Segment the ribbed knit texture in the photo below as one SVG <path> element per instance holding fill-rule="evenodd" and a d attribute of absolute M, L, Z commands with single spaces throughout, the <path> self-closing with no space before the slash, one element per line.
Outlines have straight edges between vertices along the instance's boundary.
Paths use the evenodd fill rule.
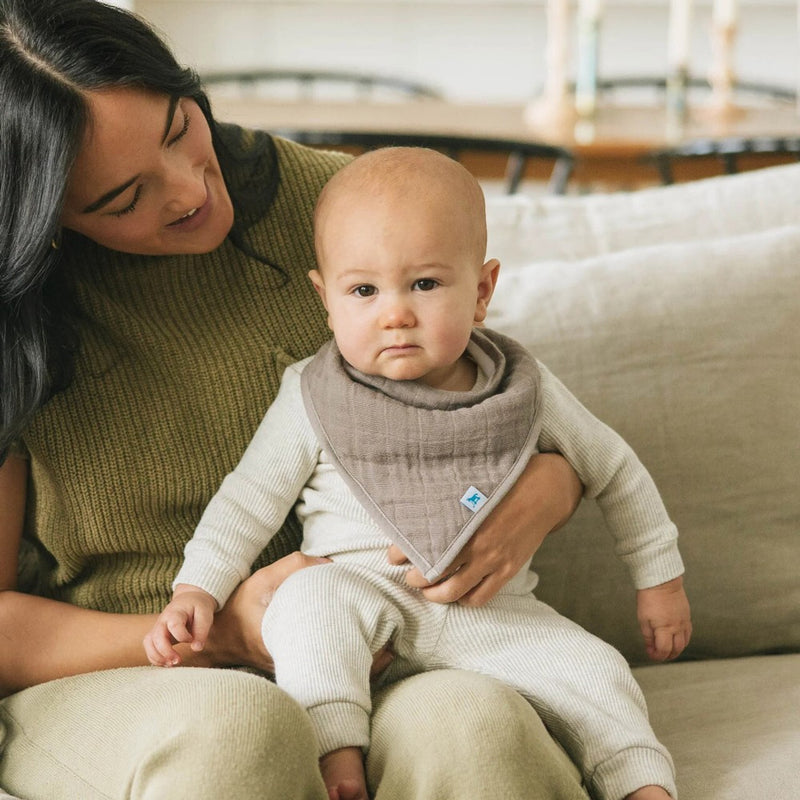
<path fill-rule="evenodd" d="M 296 798 L 319 800 L 326 796 L 314 755 L 314 734 L 302 711 L 267 680 L 236 671 L 201 669 L 158 670 L 146 667 L 100 671 L 42 684 L 13 696 L 0 707 L 10 734 L 0 767 L 0 784 L 25 800 L 164 800 L 169 797 L 178 800 L 289 800 Z"/>
<path fill-rule="evenodd" d="M 24 440 L 31 454 L 32 482 L 26 531 L 47 549 L 41 592 L 83 606 L 122 612 L 156 612 L 169 599 L 171 582 L 180 565 L 183 550 L 203 510 L 227 472 L 235 466 L 275 394 L 285 366 L 314 352 L 328 336 L 323 308 L 305 273 L 315 267 L 311 215 L 319 190 L 348 157 L 311 150 L 277 139 L 280 186 L 267 216 L 248 230 L 248 243 L 286 275 L 244 254 L 229 241 L 208 256 L 142 257 L 112 252 L 75 235 L 65 237 L 64 249 L 85 319 L 80 326 L 82 347 L 73 384 L 42 409 Z M 295 548 L 299 542 L 296 526 L 285 528 L 259 563 Z"/>
<path fill-rule="evenodd" d="M 323 347 L 302 373 L 303 398 L 306 412 L 323 446 L 351 491 L 370 513 L 379 528 L 399 547 L 429 582 L 438 579 L 521 474 L 536 449 L 540 399 L 538 366 L 533 356 L 518 343 L 490 329 L 474 330 L 466 350 L 486 378 L 481 387 L 455 392 L 433 388 L 420 381 L 396 381 L 358 371 L 344 361 L 334 341 Z M 461 499 L 477 492 L 484 498 L 474 509 Z"/>
<path fill-rule="evenodd" d="M 0 764 L 0 786 L 27 800 L 108 800 L 112 797 L 133 800 L 221 800 L 319 800 L 327 796 L 317 764 L 314 737 L 305 713 L 286 694 L 261 679 L 235 671 L 195 669 L 164 670 L 145 668 L 109 670 L 44 683 L 0 701 L 0 716 L 8 722 L 9 734 Z M 521 697 L 498 683 L 467 672 L 435 671 L 392 686 L 377 698 L 367 765 L 374 797 L 386 800 L 463 800 L 474 796 L 475 787 L 492 786 L 494 797 L 510 800 L 587 800 L 574 767 Z"/>
<path fill-rule="evenodd" d="M 296 572 L 284 582 L 265 612 L 261 630 L 265 643 L 275 660 L 277 684 L 309 711 L 322 754 L 341 747 L 368 745 L 371 704 L 369 669 L 373 653 L 390 641 L 397 657 L 382 679 L 393 682 L 416 672 L 450 668 L 469 670 L 495 678 L 524 695 L 582 772 L 594 798 L 620 800 L 642 785 L 659 784 L 676 798 L 672 759 L 649 725 L 644 698 L 624 659 L 611 647 L 534 598 L 530 592 L 501 593 L 483 608 L 432 603 L 403 585 L 400 569 L 389 565 L 377 554 L 354 554 L 347 560 Z"/>

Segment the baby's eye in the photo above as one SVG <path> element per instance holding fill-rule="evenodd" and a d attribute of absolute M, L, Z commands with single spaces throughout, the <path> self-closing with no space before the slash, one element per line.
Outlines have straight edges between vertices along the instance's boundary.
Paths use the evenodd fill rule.
<path fill-rule="evenodd" d="M 374 295 L 377 291 L 375 287 L 370 285 L 362 285 L 355 288 L 353 293 L 359 297 L 370 297 Z"/>
<path fill-rule="evenodd" d="M 424 292 L 429 291 L 435 288 L 440 284 L 434 279 L 425 278 L 417 280 L 414 284 L 414 288 Z"/>

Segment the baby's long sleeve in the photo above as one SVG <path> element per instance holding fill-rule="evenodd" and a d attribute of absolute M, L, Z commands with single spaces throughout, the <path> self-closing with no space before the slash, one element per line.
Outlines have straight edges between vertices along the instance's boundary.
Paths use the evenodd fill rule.
<path fill-rule="evenodd" d="M 677 545 L 678 531 L 668 514 L 653 480 L 632 449 L 621 436 L 591 414 L 547 368 L 540 363 L 542 378 L 542 427 L 539 443 L 541 452 L 557 452 L 563 455 L 576 471 L 585 487 L 585 496 L 596 500 L 614 539 L 615 554 L 627 565 L 637 590 L 663 583 L 682 574 L 684 567 Z"/>
<path fill-rule="evenodd" d="M 252 564 L 282 525 L 317 463 L 319 447 L 305 416 L 300 388 L 301 363 L 287 368 L 276 399 L 267 411 L 238 465 L 227 476 L 205 510 L 192 538 L 186 545 L 184 562 L 174 582 L 198 586 L 211 594 L 222 607 L 238 584 L 249 576 Z"/>

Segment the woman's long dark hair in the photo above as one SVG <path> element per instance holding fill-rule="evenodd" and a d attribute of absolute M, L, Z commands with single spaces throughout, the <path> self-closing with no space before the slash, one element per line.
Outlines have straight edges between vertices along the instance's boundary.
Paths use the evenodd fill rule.
<path fill-rule="evenodd" d="M 88 114 L 84 93 L 100 88 L 129 86 L 149 89 L 171 96 L 194 98 L 208 119 L 224 172 L 224 146 L 197 73 L 178 64 L 168 47 L 145 21 L 131 13 L 95 0 L 0 0 L 0 383 L 0 464 L 12 442 L 20 437 L 37 409 L 55 392 L 71 383 L 77 340 L 71 318 L 68 289 L 59 273 L 59 224 L 68 176 L 81 144 Z"/>

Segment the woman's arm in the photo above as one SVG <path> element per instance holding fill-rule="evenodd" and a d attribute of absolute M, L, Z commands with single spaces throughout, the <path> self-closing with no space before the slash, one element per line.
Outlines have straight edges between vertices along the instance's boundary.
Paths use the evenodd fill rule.
<path fill-rule="evenodd" d="M 37 683 L 66 675 L 109 667 L 143 662 L 143 650 L 134 644 L 144 634 L 138 632 L 144 624 L 142 617 L 103 614 L 16 592 L 18 556 L 24 518 L 28 467 L 25 459 L 10 455 L 0 470 L 0 696 Z"/>
<path fill-rule="evenodd" d="M 572 516 L 583 494 L 583 487 L 574 470 L 562 456 L 550 453 L 534 455 L 516 483 L 472 537 L 452 564 L 454 575 L 433 585 L 429 584 L 415 568 L 408 570 L 407 583 L 421 589 L 429 600 L 442 603 L 455 602 L 476 606 L 485 605 L 514 576 L 538 549 L 549 533 L 559 528 Z M 391 563 L 402 563 L 406 558 L 393 546 L 390 551 Z"/>
<path fill-rule="evenodd" d="M 23 527 L 26 498 L 26 489 L 28 466 L 27 460 L 11 454 L 0 467 L 0 592 L 16 588 L 17 582 L 18 556 Z"/>
<path fill-rule="evenodd" d="M 117 667 L 147 664 L 141 641 L 156 616 L 108 614 L 13 591 L 4 591 L 0 596 L 0 696 L 40 683 L 69 675 Z"/>
<path fill-rule="evenodd" d="M 148 663 L 142 641 L 156 620 L 158 615 L 111 614 L 78 607 L 9 590 L 0 592 L 0 697 L 55 678 L 109 668 L 144 665 Z M 187 646 L 178 647 L 185 666 L 222 666 L 245 665 L 268 671 L 272 671 L 272 661 L 261 640 L 261 619 L 269 599 L 283 580 L 298 569 L 320 563 L 316 559 L 296 553 L 258 571 L 240 586 L 217 617 L 206 647 L 202 653 L 195 653 Z"/>

